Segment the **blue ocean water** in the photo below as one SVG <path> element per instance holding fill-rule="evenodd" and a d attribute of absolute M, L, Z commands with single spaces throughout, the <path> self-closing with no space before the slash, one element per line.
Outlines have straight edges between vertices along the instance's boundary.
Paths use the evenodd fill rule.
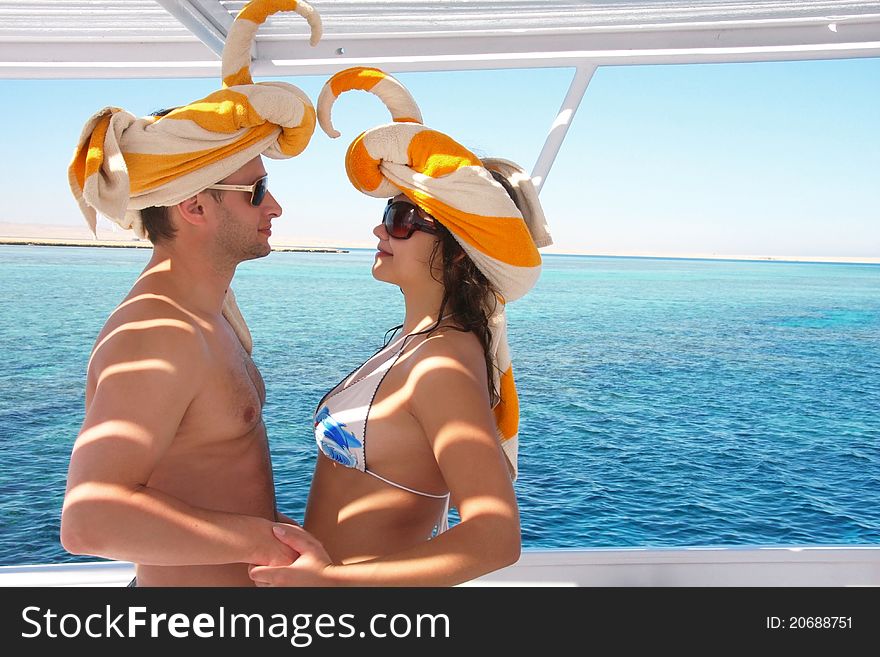
<path fill-rule="evenodd" d="M 541 280 L 531 294 L 509 307 L 510 338 L 521 401 L 519 499 L 525 547 L 602 547 L 715 545 L 880 544 L 880 266 L 547 256 Z M 149 257 L 147 250 L 0 246 L 0 526 L 0 565 L 75 561 L 58 544 L 59 517 L 70 450 L 83 416 L 84 373 L 92 342 Z M 266 410 L 280 509 L 301 518 L 316 453 L 310 425 L 313 406 L 327 388 L 380 345 L 385 329 L 399 323 L 403 306 L 399 291 L 370 278 L 371 252 L 357 251 L 341 255 L 280 253 L 240 266 L 234 288 L 257 341 L 254 356 L 267 384 Z"/>

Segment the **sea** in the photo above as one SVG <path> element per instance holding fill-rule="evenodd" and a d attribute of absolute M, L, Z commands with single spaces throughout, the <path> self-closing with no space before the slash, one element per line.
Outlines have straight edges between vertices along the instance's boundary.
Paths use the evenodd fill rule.
<path fill-rule="evenodd" d="M 509 335 L 521 407 L 518 495 L 524 548 L 847 545 L 880 545 L 880 265 L 547 255 L 540 280 L 529 295 L 508 305 Z M 67 554 L 59 544 L 59 523 L 70 451 L 84 416 L 84 383 L 88 355 L 105 319 L 124 296 L 150 257 L 147 249 L 16 246 L 0 247 L 0 566 L 96 560 Z M 347 253 L 277 253 L 240 266 L 232 285 L 255 338 L 254 358 L 264 377 L 269 395 L 263 412 L 269 433 L 279 510 L 301 519 L 317 452 L 310 423 L 316 401 L 347 372 L 381 346 L 386 330 L 402 322 L 403 300 L 399 290 L 371 278 L 372 251 L 354 250 Z"/>

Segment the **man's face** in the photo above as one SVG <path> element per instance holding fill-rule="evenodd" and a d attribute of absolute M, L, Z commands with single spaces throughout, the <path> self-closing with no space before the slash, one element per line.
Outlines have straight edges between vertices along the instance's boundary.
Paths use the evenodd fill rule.
<path fill-rule="evenodd" d="M 251 192 L 225 190 L 220 193 L 220 201 L 215 203 L 216 211 L 216 244 L 222 257 L 231 259 L 236 263 L 246 260 L 267 256 L 270 252 L 269 238 L 271 234 L 271 221 L 281 215 L 282 209 L 270 192 L 266 192 L 265 196 L 259 206 L 251 205 Z M 266 174 L 261 158 L 257 157 L 220 182 L 224 184 L 250 186 Z"/>

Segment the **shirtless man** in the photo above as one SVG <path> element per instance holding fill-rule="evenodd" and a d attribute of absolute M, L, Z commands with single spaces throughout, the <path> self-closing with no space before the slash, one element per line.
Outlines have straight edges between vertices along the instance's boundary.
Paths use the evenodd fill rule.
<path fill-rule="evenodd" d="M 252 191 L 206 189 L 176 205 L 142 212 L 144 227 L 154 245 L 153 255 L 139 279 L 99 333 L 88 367 L 85 420 L 72 452 L 61 526 L 61 542 L 69 552 L 136 562 L 138 586 L 253 585 L 247 572 L 247 563 L 283 565 L 293 561 L 294 552 L 274 538 L 271 525 L 276 518 L 274 490 L 265 426 L 260 412 L 266 395 L 260 374 L 221 309 L 237 263 L 268 255 L 272 222 L 283 210 L 268 191 L 257 205 L 260 184 Z M 227 185 L 253 186 L 267 175 L 259 156 L 220 182 Z"/>
<path fill-rule="evenodd" d="M 234 20 L 223 51 L 222 88 L 193 103 L 140 118 L 116 106 L 105 107 L 86 121 L 68 172 L 71 191 L 93 232 L 99 214 L 152 240 L 153 258 L 97 337 L 88 368 L 85 419 L 72 453 L 61 523 L 61 540 L 67 551 L 135 562 L 138 586 L 252 585 L 246 564 L 290 565 L 296 553 L 275 539 L 271 526 L 276 519 L 289 520 L 276 512 L 272 472 L 262 411 L 265 395 L 262 379 L 250 356 L 250 334 L 228 288 L 239 262 L 268 255 L 272 222 L 283 210 L 267 190 L 262 154 L 277 160 L 295 157 L 305 149 L 314 132 L 315 111 L 305 92 L 285 82 L 254 84 L 250 74 L 250 55 L 256 30 L 272 13 L 294 10 L 309 22 L 313 44 L 321 37 L 320 18 L 311 6 L 301 0 L 250 0 Z"/>

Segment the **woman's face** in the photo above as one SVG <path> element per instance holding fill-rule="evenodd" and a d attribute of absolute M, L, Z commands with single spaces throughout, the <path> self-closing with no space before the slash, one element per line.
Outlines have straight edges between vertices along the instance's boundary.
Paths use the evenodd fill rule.
<path fill-rule="evenodd" d="M 372 231 L 379 240 L 372 273 L 377 280 L 400 286 L 405 292 L 407 288 L 417 288 L 423 285 L 436 283 L 430 273 L 430 259 L 438 236 L 419 230 L 414 231 L 408 239 L 398 239 L 390 236 L 385 228 L 384 224 L 380 222 Z M 403 194 L 394 197 L 393 201 L 406 200 Z"/>

